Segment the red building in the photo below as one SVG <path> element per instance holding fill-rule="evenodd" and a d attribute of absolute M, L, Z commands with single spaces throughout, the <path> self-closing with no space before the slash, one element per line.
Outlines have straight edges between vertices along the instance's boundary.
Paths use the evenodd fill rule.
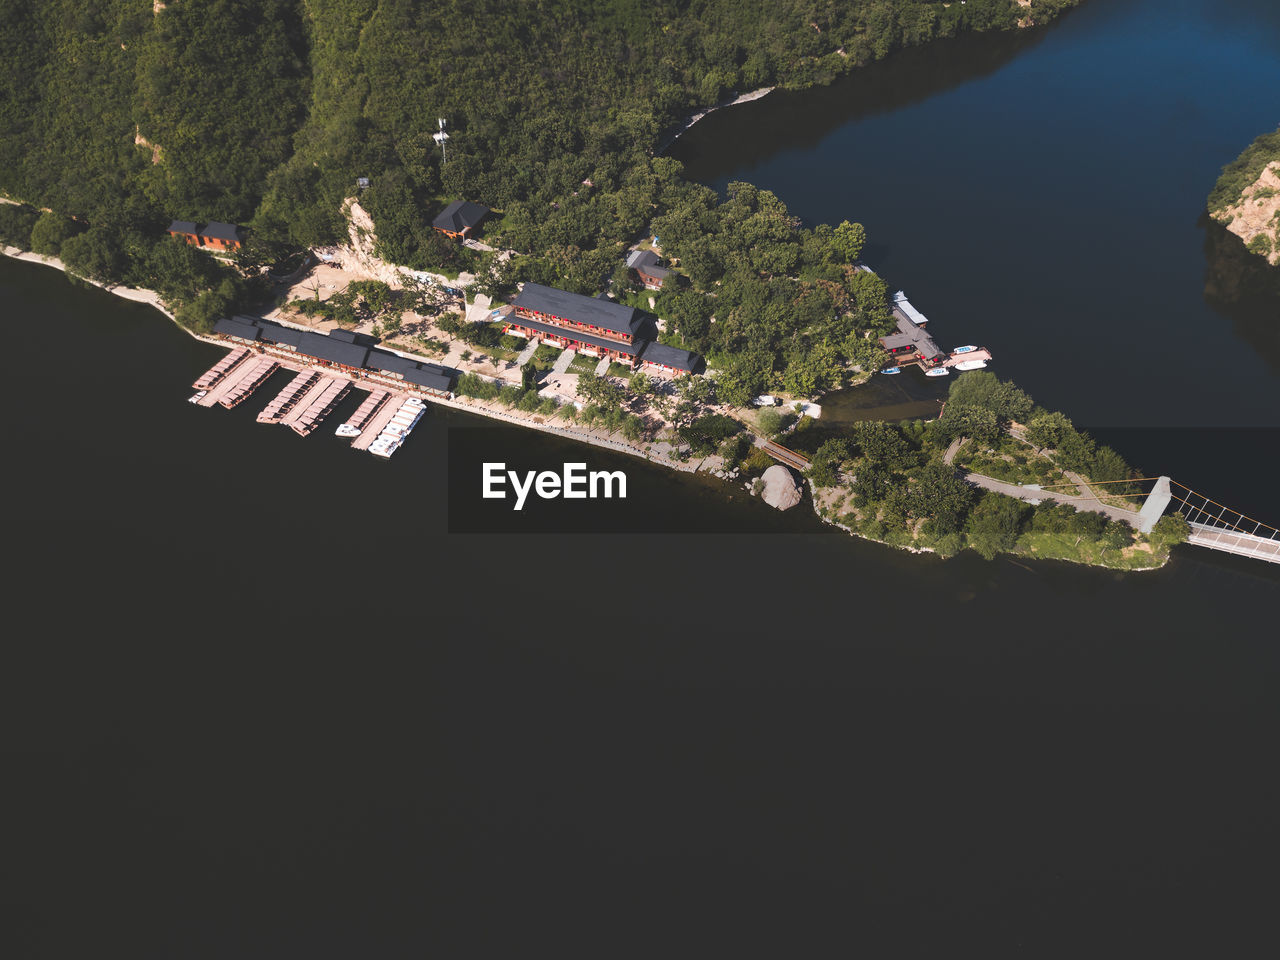
<path fill-rule="evenodd" d="M 533 283 L 526 283 L 520 293 L 510 304 L 516 309 L 507 318 L 506 332 L 538 340 L 593 356 L 605 358 L 633 367 L 645 361 L 671 373 L 691 372 L 700 360 L 696 355 L 680 349 L 657 344 L 652 339 L 654 332 L 645 315 L 636 309 L 604 298 L 592 298 Z"/>
<path fill-rule="evenodd" d="M 242 248 L 244 228 L 235 225 L 218 222 L 210 222 L 200 229 L 195 222 L 174 220 L 167 231 L 169 235 L 178 237 L 188 244 L 217 251 L 237 250 Z"/>

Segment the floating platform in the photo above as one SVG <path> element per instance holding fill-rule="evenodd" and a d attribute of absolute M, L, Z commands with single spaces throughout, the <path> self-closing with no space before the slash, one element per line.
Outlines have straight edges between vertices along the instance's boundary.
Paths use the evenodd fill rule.
<path fill-rule="evenodd" d="M 231 371 L 249 356 L 249 349 L 238 347 L 233 349 L 221 360 L 192 384 L 193 389 L 207 391 L 224 379 Z"/>
<path fill-rule="evenodd" d="M 388 404 L 371 424 L 369 429 L 353 442 L 353 448 L 364 449 L 383 458 L 389 458 L 404 442 L 426 410 L 426 403 L 415 397 L 408 397 L 398 404 Z M 377 427 L 377 436 L 372 435 Z"/>
<path fill-rule="evenodd" d="M 314 388 L 308 395 L 308 401 L 297 417 L 289 419 L 288 426 L 301 436 L 308 436 L 332 410 L 351 388 L 351 382 L 345 379 L 325 378 L 317 393 Z"/>
<path fill-rule="evenodd" d="M 279 365 L 274 359 L 262 357 L 245 365 L 246 373 L 217 400 L 219 404 L 229 409 L 237 405 L 249 396 L 276 371 Z"/>
<path fill-rule="evenodd" d="M 379 411 L 387 401 L 390 396 L 390 392 L 383 389 L 376 389 L 371 392 L 347 421 L 339 426 L 336 432 L 338 436 L 353 438 L 359 436 L 365 427 Z"/>
<path fill-rule="evenodd" d="M 275 423 L 280 421 L 291 411 L 298 401 L 319 379 L 319 374 L 311 370 L 303 370 L 296 375 L 284 389 L 258 414 L 257 419 L 259 423 Z"/>

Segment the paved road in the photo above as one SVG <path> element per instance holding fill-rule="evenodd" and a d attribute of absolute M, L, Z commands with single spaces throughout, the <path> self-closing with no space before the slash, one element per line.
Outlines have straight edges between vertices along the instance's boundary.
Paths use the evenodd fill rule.
<path fill-rule="evenodd" d="M 1111 518 L 1129 523 L 1136 528 L 1139 514 L 1135 511 L 1109 505 L 1097 500 L 1050 490 L 1032 489 L 974 473 L 969 473 L 965 475 L 967 481 L 983 489 L 1000 493 L 1029 502 L 1035 503 L 1051 500 L 1069 504 L 1080 510 L 1086 510 L 1105 514 Z"/>

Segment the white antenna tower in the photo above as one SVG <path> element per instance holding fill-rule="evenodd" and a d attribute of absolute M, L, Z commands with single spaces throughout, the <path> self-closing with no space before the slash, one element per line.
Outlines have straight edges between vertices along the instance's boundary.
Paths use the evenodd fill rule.
<path fill-rule="evenodd" d="M 433 135 L 433 139 L 439 144 L 442 150 L 442 163 L 447 163 L 447 153 L 446 142 L 450 137 L 444 130 L 446 122 L 444 118 L 438 118 L 439 131 Z"/>

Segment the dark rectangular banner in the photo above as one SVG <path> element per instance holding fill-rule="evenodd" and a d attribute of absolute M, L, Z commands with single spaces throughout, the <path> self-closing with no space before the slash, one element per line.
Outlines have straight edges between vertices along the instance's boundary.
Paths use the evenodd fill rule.
<path fill-rule="evenodd" d="M 657 534 L 811 532 L 813 516 L 807 497 L 787 518 L 748 493 L 742 483 L 728 483 L 717 478 L 683 472 L 636 457 L 540 431 L 505 427 L 453 427 L 449 432 L 449 483 L 448 524 L 450 533 L 652 533 Z"/>

